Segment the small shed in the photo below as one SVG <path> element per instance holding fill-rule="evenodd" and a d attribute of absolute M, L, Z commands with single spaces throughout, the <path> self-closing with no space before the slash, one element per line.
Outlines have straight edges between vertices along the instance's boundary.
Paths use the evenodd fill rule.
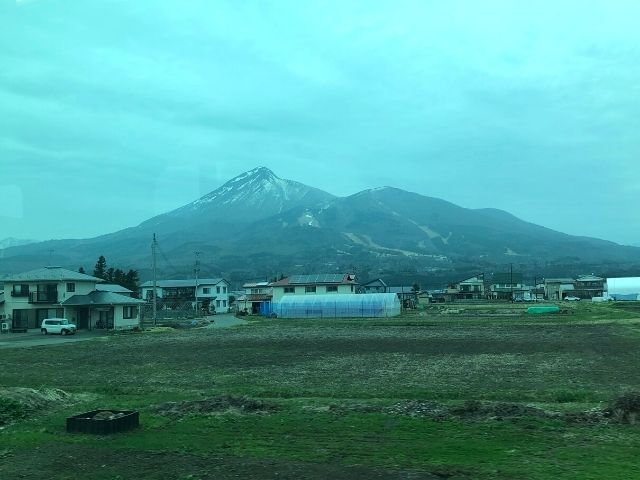
<path fill-rule="evenodd" d="M 393 293 L 374 293 L 370 294 L 330 294 L 308 295 L 285 295 L 277 302 L 273 302 L 273 311 L 279 318 L 349 318 L 392 317 L 400 315 L 400 302 L 397 295 Z"/>

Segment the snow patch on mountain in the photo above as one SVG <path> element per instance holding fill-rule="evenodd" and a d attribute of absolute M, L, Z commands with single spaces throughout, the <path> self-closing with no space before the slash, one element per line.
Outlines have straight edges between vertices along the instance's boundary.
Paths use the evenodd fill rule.
<path fill-rule="evenodd" d="M 271 170 L 265 167 L 258 167 L 237 176 L 227 182 L 217 189 L 189 204 L 171 213 L 175 215 L 180 215 L 186 212 L 197 212 L 203 209 L 220 208 L 224 209 L 233 206 L 240 206 L 244 208 L 256 208 L 267 207 L 275 212 L 279 213 L 290 207 L 290 205 L 304 199 L 311 193 L 317 194 L 317 190 L 295 181 L 283 179 L 274 174 Z"/>
<path fill-rule="evenodd" d="M 309 210 L 307 210 L 297 219 L 299 225 L 304 226 L 308 226 L 318 228 L 322 227 L 319 222 Z"/>

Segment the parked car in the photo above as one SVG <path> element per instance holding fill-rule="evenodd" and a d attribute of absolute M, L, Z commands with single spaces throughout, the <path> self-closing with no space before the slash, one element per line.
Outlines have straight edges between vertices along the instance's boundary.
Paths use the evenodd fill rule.
<path fill-rule="evenodd" d="M 580 298 L 578 297 L 572 296 L 568 296 L 563 299 L 566 301 L 580 301 Z"/>
<path fill-rule="evenodd" d="M 63 318 L 47 318 L 42 321 L 41 326 L 41 333 L 45 335 L 48 334 L 58 334 L 62 335 L 75 334 L 77 330 L 76 325 Z"/>

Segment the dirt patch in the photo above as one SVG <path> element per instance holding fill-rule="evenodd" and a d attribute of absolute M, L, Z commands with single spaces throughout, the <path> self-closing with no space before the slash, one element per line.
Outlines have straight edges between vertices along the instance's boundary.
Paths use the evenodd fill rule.
<path fill-rule="evenodd" d="M 620 423 L 636 424 L 640 419 L 640 391 L 630 391 L 620 395 L 613 400 L 611 407 L 607 409 L 606 413 Z"/>
<path fill-rule="evenodd" d="M 438 421 L 450 420 L 491 421 L 499 421 L 508 419 L 529 418 L 560 419 L 571 423 L 593 424 L 610 423 L 618 421 L 610 409 L 595 409 L 579 412 L 551 412 L 537 407 L 514 403 L 484 403 L 477 401 L 468 401 L 461 405 L 450 406 L 430 401 L 411 400 L 396 403 L 390 406 L 360 404 L 338 405 L 330 405 L 328 411 L 340 414 L 349 412 L 370 413 L 381 413 L 425 418 Z"/>
<path fill-rule="evenodd" d="M 267 413 L 277 411 L 279 408 L 278 404 L 270 403 L 245 396 L 221 395 L 200 400 L 196 400 L 179 402 L 171 402 L 149 407 L 150 411 L 161 415 L 174 416 L 181 416 L 193 414 L 215 414 L 231 412 L 246 414 L 253 413 Z"/>
<path fill-rule="evenodd" d="M 39 411 L 48 410 L 55 407 L 72 403 L 73 399 L 71 395 L 59 389 L 42 389 L 20 388 L 17 387 L 13 388 L 0 388 L 0 428 L 19 420 L 32 416 Z"/>
<path fill-rule="evenodd" d="M 69 445 L 54 443 L 42 447 L 36 453 L 27 450 L 13 451 L 5 454 L 0 463 L 0 478 L 45 479 L 53 480 L 75 478 L 127 479 L 138 478 L 163 480 L 180 479 L 207 480 L 243 479 L 294 479 L 323 480 L 327 478 L 337 480 L 383 479 L 430 480 L 454 479 L 467 480 L 476 477 L 461 471 L 454 475 L 425 472 L 420 470 L 392 469 L 363 466 L 348 466 L 337 463 L 314 463 L 282 459 L 257 459 L 220 454 L 205 456 L 174 452 L 147 452 L 132 450 L 118 450 L 111 447 L 92 447 L 79 444 Z"/>

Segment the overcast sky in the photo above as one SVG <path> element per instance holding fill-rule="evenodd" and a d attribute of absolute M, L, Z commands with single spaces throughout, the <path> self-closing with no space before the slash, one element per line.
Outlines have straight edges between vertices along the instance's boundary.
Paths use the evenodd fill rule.
<path fill-rule="evenodd" d="M 591 236 L 640 245 L 640 3 L 608 1 L 545 2 L 439 1 L 266 1 L 0 0 L 0 237 L 51 238 L 88 237 L 121 229 L 192 201 L 244 171 L 263 164 L 279 175 L 346 196 L 367 188 L 388 185 L 444 199 L 468 208 L 493 207 L 507 210 L 520 218 L 568 233 Z"/>

